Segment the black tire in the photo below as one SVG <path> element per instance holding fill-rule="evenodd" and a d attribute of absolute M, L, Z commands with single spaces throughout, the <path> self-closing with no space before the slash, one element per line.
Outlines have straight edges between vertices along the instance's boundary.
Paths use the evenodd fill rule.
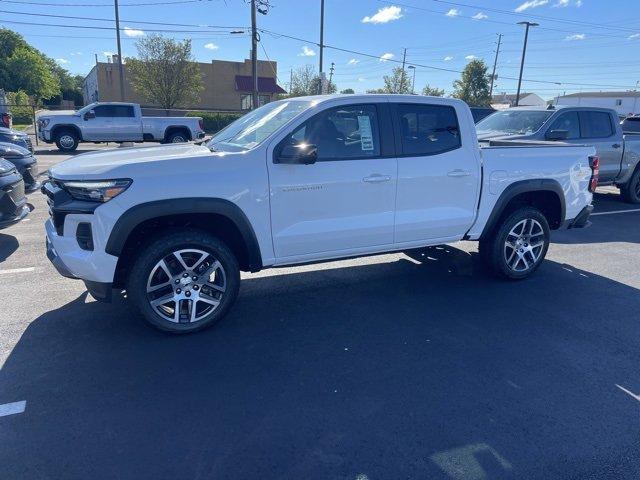
<path fill-rule="evenodd" d="M 550 236 L 550 229 L 546 218 L 538 209 L 531 207 L 521 207 L 504 217 L 502 221 L 486 239 L 481 241 L 479 247 L 480 257 L 490 268 L 496 274 L 501 277 L 513 280 L 518 280 L 526 278 L 535 272 L 545 258 L 549 246 Z M 513 231 L 520 232 L 519 228 L 524 220 L 522 237 L 515 235 Z M 528 224 L 535 235 L 527 235 L 524 228 L 529 228 Z M 543 245 L 533 247 L 541 241 Z M 508 239 L 511 246 L 507 246 Z"/>
<path fill-rule="evenodd" d="M 189 136 L 183 131 L 174 131 L 169 134 L 166 139 L 166 143 L 184 143 L 188 141 L 189 141 Z"/>
<path fill-rule="evenodd" d="M 239 290 L 240 280 L 240 273 L 238 261 L 232 252 L 222 241 L 203 231 L 188 229 L 168 233 L 142 248 L 129 273 L 126 284 L 127 296 L 150 324 L 161 330 L 177 334 L 198 331 L 216 324 L 223 318 L 235 301 Z M 180 264 L 176 262 L 172 266 L 172 260 L 178 259 L 173 252 L 184 251 L 190 252 L 193 250 L 204 252 L 210 255 L 200 266 L 206 265 L 210 258 L 212 263 L 219 262 L 224 280 L 225 293 L 219 293 L 219 303 L 208 312 L 204 297 L 209 299 L 218 293 L 211 288 L 207 293 L 208 297 L 201 296 L 207 287 L 201 283 L 197 289 L 195 283 L 183 285 L 177 282 L 183 278 L 179 270 Z M 156 299 L 151 296 L 166 298 L 175 296 L 180 286 L 184 290 L 179 294 L 183 297 L 189 291 L 192 295 L 190 303 L 188 298 L 182 298 L 176 302 L 171 300 L 160 306 L 152 306 L 150 302 Z M 149 284 L 155 288 L 152 274 L 155 268 L 155 275 L 165 275 L 168 279 L 167 286 L 150 293 L 147 292 Z M 186 305 L 186 316 L 190 317 L 194 307 L 197 310 L 204 306 L 202 317 L 194 321 L 181 323 L 188 318 L 183 318 L 183 305 Z M 184 280 L 190 282 L 198 272 L 196 267 Z M 162 259 L 168 270 L 161 270 L 157 266 Z M 162 315 L 179 317 L 179 322 L 169 320 Z M 197 265 L 197 261 L 189 265 L 188 258 L 183 257 L 184 263 L 189 267 Z M 202 283 L 205 273 L 198 281 Z M 173 276 L 162 273 L 169 271 Z M 162 284 L 164 279 L 161 279 L 157 284 Z M 170 305 L 174 304 L 173 314 Z"/>
<path fill-rule="evenodd" d="M 626 202 L 634 204 L 640 204 L 640 167 L 638 167 L 633 174 L 629 181 L 624 185 L 620 186 L 620 191 L 623 198 Z"/>
<path fill-rule="evenodd" d="M 79 144 L 79 139 L 77 134 L 74 130 L 67 129 L 56 132 L 55 138 L 55 142 L 57 147 L 60 151 L 67 152 L 71 152 L 76 150 Z"/>

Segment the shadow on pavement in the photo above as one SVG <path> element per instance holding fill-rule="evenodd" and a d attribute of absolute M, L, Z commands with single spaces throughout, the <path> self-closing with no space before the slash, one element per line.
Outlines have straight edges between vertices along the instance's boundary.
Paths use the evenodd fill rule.
<path fill-rule="evenodd" d="M 0 262 L 4 262 L 6 260 L 17 250 L 19 246 L 19 242 L 15 236 L 6 234 L 0 233 Z"/>
<path fill-rule="evenodd" d="M 324 269 L 243 280 L 239 301 L 227 319 L 214 328 L 189 336 L 170 336 L 151 329 L 120 299 L 109 305 L 86 301 L 85 295 L 32 321 L 0 371 L 0 403 L 27 400 L 26 413 L 0 418 L 0 478 L 212 478 L 221 479 L 270 478 L 339 479 L 426 478 L 636 478 L 639 474 L 638 401 L 615 386 L 640 391 L 640 334 L 638 289 L 547 260 L 532 279 L 513 283 L 493 279 L 480 268 L 477 256 L 448 246 L 436 248 L 416 258 L 336 269 Z"/>

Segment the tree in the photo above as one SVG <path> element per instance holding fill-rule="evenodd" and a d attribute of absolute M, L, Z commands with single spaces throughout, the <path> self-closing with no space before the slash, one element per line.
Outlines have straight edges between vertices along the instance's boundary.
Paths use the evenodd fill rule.
<path fill-rule="evenodd" d="M 445 91 L 443 90 L 445 89 L 439 89 L 436 87 L 431 87 L 431 86 L 427 84 L 423 89 L 422 91 L 422 95 L 429 96 L 433 96 L 440 97 L 444 96 Z"/>
<path fill-rule="evenodd" d="M 344 94 L 355 94 L 355 93 L 354 89 L 350 88 L 348 88 L 343 90 L 339 93 Z"/>
<path fill-rule="evenodd" d="M 411 82 L 408 74 L 400 67 L 393 68 L 392 75 L 386 75 L 383 77 L 384 87 L 378 89 L 368 90 L 367 93 L 400 94 L 412 94 L 412 89 Z"/>
<path fill-rule="evenodd" d="M 136 91 L 142 95 L 149 102 L 157 104 L 168 110 L 177 106 L 192 106 L 199 100 L 200 94 L 204 87 L 198 65 L 194 61 L 191 50 L 191 40 L 179 41 L 159 35 L 153 35 L 139 39 L 136 43 L 138 58 L 126 58 L 126 70 L 129 74 L 131 83 Z"/>
<path fill-rule="evenodd" d="M 462 73 L 461 79 L 454 82 L 454 91 L 453 96 L 464 101 L 471 106 L 489 106 L 491 100 L 490 93 L 490 81 L 486 64 L 481 60 L 472 60 L 467 64 Z"/>
<path fill-rule="evenodd" d="M 60 93 L 60 84 L 59 80 L 52 72 L 48 63 L 41 53 L 29 47 L 18 46 L 7 59 L 0 61 L 0 69 L 3 73 L 0 80 L 7 91 L 15 91 L 23 90 L 29 95 L 33 96 L 37 99 L 47 99 L 55 96 Z"/>
<path fill-rule="evenodd" d="M 305 65 L 305 66 L 297 68 L 292 74 L 288 97 L 295 97 L 319 94 L 321 90 L 320 88 L 321 80 L 314 67 L 310 65 Z M 327 89 L 328 93 L 334 93 L 338 90 L 334 82 L 330 82 Z"/>

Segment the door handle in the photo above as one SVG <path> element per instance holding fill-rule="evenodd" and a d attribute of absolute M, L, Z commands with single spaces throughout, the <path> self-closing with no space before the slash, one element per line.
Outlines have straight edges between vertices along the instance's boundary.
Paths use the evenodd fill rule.
<path fill-rule="evenodd" d="M 363 178 L 363 181 L 369 183 L 379 183 L 386 182 L 391 180 L 391 177 L 387 175 L 374 174 Z"/>
<path fill-rule="evenodd" d="M 471 172 L 466 170 L 460 169 L 456 169 L 451 171 L 450 171 L 446 174 L 450 177 L 463 177 L 470 176 Z"/>
<path fill-rule="evenodd" d="M 616 143 L 617 144 L 613 144 L 612 147 L 616 149 L 620 148 L 621 146 L 620 144 Z"/>

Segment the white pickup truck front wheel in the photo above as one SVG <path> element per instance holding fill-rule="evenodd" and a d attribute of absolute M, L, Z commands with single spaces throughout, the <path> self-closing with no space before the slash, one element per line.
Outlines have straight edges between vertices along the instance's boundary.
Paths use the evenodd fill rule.
<path fill-rule="evenodd" d="M 127 294 L 149 322 L 157 328 L 174 333 L 185 333 L 203 329 L 217 322 L 223 317 L 234 302 L 238 292 L 240 280 L 238 263 L 232 252 L 219 240 L 205 232 L 189 230 L 170 234 L 151 243 L 143 251 L 132 267 L 127 284 Z"/>
<path fill-rule="evenodd" d="M 544 215 L 537 208 L 527 207 L 522 207 L 508 215 L 489 238 L 480 242 L 480 250 L 481 256 L 491 268 L 495 272 L 503 277 L 511 279 L 523 279 L 532 274 L 539 266 L 543 260 L 548 250 L 550 236 L 548 223 Z"/>

